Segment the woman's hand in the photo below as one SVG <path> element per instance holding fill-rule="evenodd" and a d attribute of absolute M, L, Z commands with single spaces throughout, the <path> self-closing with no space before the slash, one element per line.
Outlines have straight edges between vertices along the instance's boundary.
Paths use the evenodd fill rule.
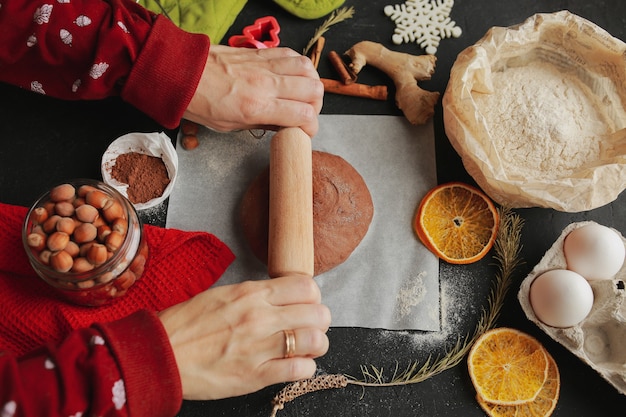
<path fill-rule="evenodd" d="M 184 116 L 187 119 L 219 131 L 262 128 L 275 130 L 280 127 L 300 127 L 312 138 L 318 131 L 318 122 L 317 117 L 321 110 L 323 97 L 323 86 L 310 59 L 287 48 L 254 49 L 230 47 L 212 44 L 201 80 Z"/>
<path fill-rule="evenodd" d="M 327 307 L 320 303 L 321 296 L 319 288 L 313 279 L 301 277 L 285 277 L 211 288 L 187 301 L 164 310 L 159 316 L 169 337 L 180 373 L 184 398 L 192 400 L 218 399 L 247 394 L 273 384 L 311 377 L 317 368 L 313 358 L 326 354 L 329 344 L 326 333 L 330 325 L 330 313 Z M 295 337 L 292 357 L 286 357 L 288 343 L 284 331 L 293 330 Z"/>

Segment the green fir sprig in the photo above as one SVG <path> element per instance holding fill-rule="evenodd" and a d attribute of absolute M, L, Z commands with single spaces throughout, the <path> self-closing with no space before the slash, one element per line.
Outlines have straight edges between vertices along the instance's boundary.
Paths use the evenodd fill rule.
<path fill-rule="evenodd" d="M 330 16 L 325 20 L 321 26 L 317 28 L 313 36 L 303 51 L 303 55 L 308 55 L 309 51 L 321 36 L 329 30 L 331 26 L 352 18 L 354 14 L 354 6 L 348 7 L 343 7 L 336 10 L 332 12 Z"/>
<path fill-rule="evenodd" d="M 509 208 L 501 208 L 499 212 L 500 221 L 497 240 L 494 244 L 494 258 L 498 269 L 495 276 L 494 283 L 488 298 L 488 307 L 484 308 L 478 323 L 472 334 L 468 334 L 464 337 L 459 336 L 454 346 L 440 358 L 431 363 L 431 356 L 420 368 L 418 361 L 412 364 L 403 372 L 394 372 L 389 382 L 385 382 L 381 370 L 373 366 L 362 367 L 363 379 L 350 381 L 351 384 L 369 386 L 390 386 L 411 384 L 421 382 L 459 364 L 479 337 L 488 330 L 494 327 L 502 309 L 507 292 L 511 285 L 514 270 L 523 263 L 521 256 L 521 232 L 523 225 L 523 220 Z"/>

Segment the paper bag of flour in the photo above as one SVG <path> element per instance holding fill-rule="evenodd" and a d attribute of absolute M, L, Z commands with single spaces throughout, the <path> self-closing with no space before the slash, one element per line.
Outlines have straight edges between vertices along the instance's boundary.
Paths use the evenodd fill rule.
<path fill-rule="evenodd" d="M 461 52 L 451 70 L 450 80 L 442 100 L 445 130 L 450 142 L 462 158 L 465 168 L 483 190 L 498 203 L 512 207 L 545 207 L 567 212 L 577 212 L 596 208 L 614 201 L 626 185 L 626 44 L 596 25 L 567 11 L 548 14 L 536 14 L 519 25 L 506 28 L 493 27 L 474 45 Z"/>

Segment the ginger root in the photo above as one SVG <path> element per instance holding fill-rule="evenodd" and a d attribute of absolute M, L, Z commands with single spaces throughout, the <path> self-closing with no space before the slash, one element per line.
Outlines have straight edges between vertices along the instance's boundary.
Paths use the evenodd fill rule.
<path fill-rule="evenodd" d="M 410 123 L 417 125 L 426 123 L 434 114 L 434 107 L 439 98 L 439 93 L 423 90 L 417 85 L 417 81 L 429 80 L 434 72 L 436 57 L 432 55 L 422 55 L 418 56 L 389 50 L 379 43 L 368 41 L 363 41 L 356 44 L 345 53 L 351 60 L 350 67 L 357 75 L 366 64 L 377 68 L 389 76 L 394 82 L 396 89 L 395 101 L 398 107 L 404 114 Z"/>

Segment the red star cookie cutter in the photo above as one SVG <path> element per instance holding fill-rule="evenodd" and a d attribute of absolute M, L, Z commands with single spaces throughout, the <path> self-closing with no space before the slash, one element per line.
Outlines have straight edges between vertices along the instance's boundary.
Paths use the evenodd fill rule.
<path fill-rule="evenodd" d="M 243 47 L 261 49 L 275 47 L 279 45 L 280 41 L 278 35 L 280 31 L 280 27 L 276 19 L 272 16 L 267 16 L 257 19 L 252 25 L 248 26 L 243 29 L 242 35 L 231 36 L 228 41 L 229 46 L 234 47 Z"/>

